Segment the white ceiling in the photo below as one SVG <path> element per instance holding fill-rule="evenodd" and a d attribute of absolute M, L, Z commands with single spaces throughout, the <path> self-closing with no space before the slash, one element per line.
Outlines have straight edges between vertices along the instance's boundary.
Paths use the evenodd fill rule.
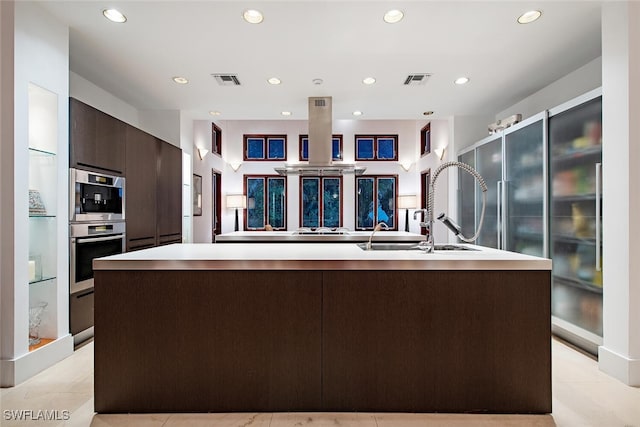
<path fill-rule="evenodd" d="M 423 111 L 432 110 L 435 118 L 453 115 L 495 114 L 601 55 L 600 28 L 600 1 L 319 1 L 315 0 L 281 1 L 256 0 L 252 1 L 48 1 L 37 2 L 70 27 L 70 69 L 138 109 L 179 109 L 201 119 L 210 119 L 209 110 L 221 111 L 220 119 L 282 119 L 280 111 L 292 111 L 291 119 L 306 119 L 308 96 L 333 96 L 333 119 L 351 119 L 353 110 L 363 110 L 362 119 L 423 119 Z M 238 87 L 219 87 L 211 73 L 236 73 L 242 85 Z M 125 24 L 110 23 L 102 15 L 103 8 L 116 7 L 129 18 Z M 265 20 L 257 26 L 246 23 L 240 15 L 248 7 L 263 11 Z M 543 11 L 541 19 L 527 26 L 516 23 L 517 16 L 531 8 Z M 381 19 L 385 11 L 394 7 L 403 10 L 406 17 L 398 24 L 387 24 Z M 424 86 L 403 86 L 407 74 L 429 73 L 433 74 Z M 464 87 L 452 84 L 460 76 L 468 76 L 472 80 Z M 173 76 L 186 76 L 191 83 L 181 86 L 172 81 Z M 376 85 L 366 86 L 361 80 L 370 75 L 377 79 Z M 268 85 L 267 78 L 275 76 L 282 80 L 281 86 Z M 325 82 L 317 87 L 311 81 L 319 77 Z"/>

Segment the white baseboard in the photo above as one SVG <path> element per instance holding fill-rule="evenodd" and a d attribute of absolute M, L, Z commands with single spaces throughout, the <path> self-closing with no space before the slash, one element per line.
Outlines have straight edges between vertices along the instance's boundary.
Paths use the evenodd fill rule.
<path fill-rule="evenodd" d="M 64 359 L 73 353 L 74 348 L 73 343 L 73 337 L 70 335 L 65 335 L 46 345 L 12 360 L 2 360 L 0 370 L 1 375 L 0 382 L 1 387 L 11 387 L 21 383 L 47 368 Z"/>
<path fill-rule="evenodd" d="M 598 354 L 598 362 L 600 370 L 630 386 L 640 387 L 640 359 L 630 359 L 608 349 L 604 346 L 600 346 Z"/>

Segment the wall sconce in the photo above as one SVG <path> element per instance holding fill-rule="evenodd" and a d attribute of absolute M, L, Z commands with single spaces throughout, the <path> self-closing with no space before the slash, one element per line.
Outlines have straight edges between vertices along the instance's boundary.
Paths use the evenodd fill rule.
<path fill-rule="evenodd" d="M 199 148 L 198 146 L 197 150 L 200 158 L 200 160 L 204 160 L 203 159 L 209 151 L 209 150 L 203 148 Z"/>
<path fill-rule="evenodd" d="M 446 150 L 446 147 L 441 147 L 443 148 L 438 148 L 434 149 L 434 153 L 438 156 L 439 160 L 443 160 L 444 155 Z"/>
<path fill-rule="evenodd" d="M 242 163 L 238 162 L 234 162 L 236 163 L 228 163 L 235 173 L 236 172 L 237 172 L 242 165 Z"/>
<path fill-rule="evenodd" d="M 408 232 L 409 230 L 409 225 L 408 219 L 409 209 L 416 209 L 418 201 L 416 195 L 398 195 L 398 209 L 406 209 L 405 224 L 405 231 Z"/>
<path fill-rule="evenodd" d="M 400 165 L 406 173 L 407 172 L 412 168 L 413 162 L 401 162 Z"/>
<path fill-rule="evenodd" d="M 238 209 L 242 209 L 246 208 L 246 197 L 242 194 L 230 194 L 226 196 L 226 202 L 227 208 L 235 209 L 235 231 L 239 231 L 239 224 Z"/>

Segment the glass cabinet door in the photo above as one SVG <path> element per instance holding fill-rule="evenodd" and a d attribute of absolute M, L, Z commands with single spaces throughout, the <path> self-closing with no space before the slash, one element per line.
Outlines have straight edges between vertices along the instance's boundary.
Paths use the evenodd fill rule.
<path fill-rule="evenodd" d="M 476 243 L 479 245 L 494 248 L 500 248 L 499 228 L 499 211 L 502 207 L 502 135 L 493 135 L 488 138 L 486 143 L 476 148 L 476 169 L 486 182 L 487 187 L 485 215 L 480 234 Z M 479 223 L 482 207 L 482 197 L 479 195 L 476 201 L 476 223 Z"/>
<path fill-rule="evenodd" d="M 601 175 L 602 153 L 602 109 L 601 96 L 549 116 L 550 165 L 551 183 L 550 213 L 551 217 L 550 248 L 553 261 L 552 313 L 556 317 L 598 336 L 602 336 L 602 240 L 600 231 L 602 223 L 602 184 Z"/>
<path fill-rule="evenodd" d="M 476 230 L 475 213 L 476 193 L 476 181 L 472 175 L 458 168 L 458 190 L 457 194 L 458 202 L 458 223 L 461 227 L 462 233 L 465 237 L 470 237 L 474 235 Z M 458 161 L 475 168 L 475 150 L 472 150 L 459 155 Z"/>
<path fill-rule="evenodd" d="M 504 249 L 511 251 L 537 256 L 546 256 L 545 197 L 545 158 L 544 154 L 545 138 L 544 120 L 545 112 L 524 122 L 513 131 L 509 129 L 505 133 L 505 178 L 504 182 L 505 204 L 503 215 Z"/>

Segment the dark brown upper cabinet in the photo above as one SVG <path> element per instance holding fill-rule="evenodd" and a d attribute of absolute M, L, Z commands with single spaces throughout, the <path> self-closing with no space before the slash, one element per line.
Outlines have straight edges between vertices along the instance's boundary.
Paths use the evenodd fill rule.
<path fill-rule="evenodd" d="M 123 175 L 125 168 L 125 154 L 126 124 L 115 118 L 73 98 L 70 98 L 69 108 L 70 128 L 70 166 L 78 168 L 110 173 L 116 175 Z"/>

